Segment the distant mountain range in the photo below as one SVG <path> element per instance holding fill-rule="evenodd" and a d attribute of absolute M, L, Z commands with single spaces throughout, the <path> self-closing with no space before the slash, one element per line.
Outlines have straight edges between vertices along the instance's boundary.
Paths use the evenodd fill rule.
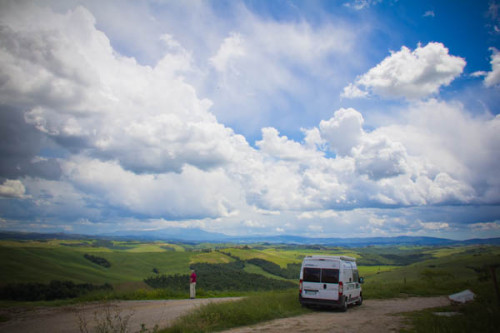
<path fill-rule="evenodd" d="M 198 243 L 203 242 L 222 243 L 260 243 L 283 244 L 312 245 L 324 245 L 348 247 L 361 247 L 379 245 L 425 245 L 429 246 L 436 245 L 464 245 L 483 244 L 500 245 L 500 238 L 458 240 L 430 237 L 418 237 L 408 236 L 353 238 L 313 238 L 298 236 L 286 235 L 264 236 L 229 236 L 224 234 L 207 232 L 200 229 L 188 228 L 168 228 L 164 229 L 151 231 L 122 231 L 108 234 L 94 235 L 90 235 L 63 233 L 28 233 L 8 231 L 0 232 L 0 239 L 32 240 L 39 239 L 99 239 L 122 240 L 134 240 L 153 241 L 155 240 Z"/>

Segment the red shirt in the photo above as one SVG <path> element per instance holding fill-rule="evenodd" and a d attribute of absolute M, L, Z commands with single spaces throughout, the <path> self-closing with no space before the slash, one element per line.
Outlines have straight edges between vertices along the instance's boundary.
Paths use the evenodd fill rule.
<path fill-rule="evenodd" d="M 197 277 L 195 273 L 193 272 L 190 277 L 190 283 L 196 283 L 196 279 Z"/>

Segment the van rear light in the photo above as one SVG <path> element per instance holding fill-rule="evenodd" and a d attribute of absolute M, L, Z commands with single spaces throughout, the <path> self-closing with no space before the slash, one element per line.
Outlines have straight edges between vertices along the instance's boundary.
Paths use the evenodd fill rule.
<path fill-rule="evenodd" d="M 299 286 L 299 293 L 302 294 L 303 286 L 303 281 L 304 280 L 300 279 Z"/>
<path fill-rule="evenodd" d="M 343 283 L 344 282 L 340 281 L 338 287 L 339 300 L 342 297 L 343 293 Z"/>

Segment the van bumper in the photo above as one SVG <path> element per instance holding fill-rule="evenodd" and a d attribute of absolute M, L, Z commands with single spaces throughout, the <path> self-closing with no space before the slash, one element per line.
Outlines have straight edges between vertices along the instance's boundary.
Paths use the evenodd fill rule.
<path fill-rule="evenodd" d="M 337 308 L 342 306 L 340 300 L 328 300 L 324 299 L 308 298 L 304 298 L 299 292 L 299 301 L 301 305 L 308 306 L 322 306 L 333 307 Z"/>

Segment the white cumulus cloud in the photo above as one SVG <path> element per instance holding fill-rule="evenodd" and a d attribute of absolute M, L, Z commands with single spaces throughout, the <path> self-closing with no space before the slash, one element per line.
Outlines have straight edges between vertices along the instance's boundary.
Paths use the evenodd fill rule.
<path fill-rule="evenodd" d="M 18 199 L 26 197 L 25 196 L 25 187 L 21 181 L 19 180 L 12 180 L 6 179 L 4 183 L 0 185 L 0 198 L 14 198 Z"/>
<path fill-rule="evenodd" d="M 490 87 L 496 85 L 500 82 L 500 53 L 497 49 L 492 47 L 490 49 L 492 52 L 490 64 L 491 64 L 492 69 L 490 72 L 486 73 L 486 78 L 485 76 L 484 82 L 487 87 Z"/>
<path fill-rule="evenodd" d="M 364 97 L 368 92 L 388 98 L 404 98 L 412 100 L 426 97 L 439 92 L 440 87 L 449 85 L 453 80 L 461 74 L 467 62 L 462 58 L 450 55 L 448 49 L 441 43 L 434 42 L 422 47 L 420 45 L 413 51 L 404 46 L 397 52 L 393 52 L 380 63 L 358 78 L 355 82 L 344 89 L 343 96 L 353 98 Z"/>
<path fill-rule="evenodd" d="M 232 33 L 229 37 L 225 38 L 216 55 L 215 55 L 209 60 L 214 67 L 220 72 L 224 72 L 231 68 L 234 70 L 234 68 L 231 64 L 235 58 L 241 57 L 245 55 L 244 41 L 242 35 L 237 33 Z"/>
<path fill-rule="evenodd" d="M 316 147 L 309 148 L 299 143 L 289 139 L 285 136 L 280 136 L 278 131 L 273 128 L 262 128 L 262 140 L 256 142 L 256 144 L 260 149 L 260 151 L 269 155 L 270 156 L 285 160 L 294 160 L 298 161 L 303 160 L 308 160 L 320 157 L 322 154 L 316 150 Z"/>
<path fill-rule="evenodd" d="M 349 155 L 352 148 L 356 146 L 359 143 L 364 132 L 362 128 L 364 120 L 361 114 L 356 110 L 352 108 L 346 109 L 343 108 L 336 111 L 333 117 L 328 120 L 322 120 L 319 125 L 322 138 L 329 144 L 330 149 L 340 155 Z"/>

